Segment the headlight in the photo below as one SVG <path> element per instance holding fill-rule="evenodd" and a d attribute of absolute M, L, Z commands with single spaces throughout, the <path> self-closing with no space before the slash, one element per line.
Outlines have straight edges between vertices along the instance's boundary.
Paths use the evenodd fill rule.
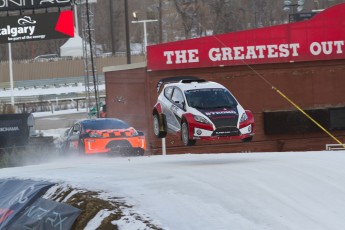
<path fill-rule="evenodd" d="M 209 123 L 204 117 L 196 115 L 194 115 L 194 119 L 198 122 L 208 124 Z"/>
<path fill-rule="evenodd" d="M 241 116 L 240 122 L 243 122 L 247 120 L 248 118 L 247 114 L 245 113 L 243 113 L 242 118 Z"/>

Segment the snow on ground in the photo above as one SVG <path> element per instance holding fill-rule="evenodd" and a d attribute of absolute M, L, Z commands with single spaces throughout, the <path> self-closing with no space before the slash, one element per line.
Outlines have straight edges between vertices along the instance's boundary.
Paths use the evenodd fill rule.
<path fill-rule="evenodd" d="M 38 165 L 0 169 L 0 178 L 27 178 L 45 180 L 56 182 L 63 182 L 77 187 L 95 191 L 102 191 L 109 196 L 123 197 L 139 211 L 149 217 L 165 229 L 179 230 L 212 229 L 256 230 L 260 229 L 275 230 L 303 230 L 307 229 L 320 230 L 345 230 L 345 186 L 344 182 L 345 174 L 345 151 L 321 151 L 317 152 L 252 153 L 218 154 L 189 154 L 124 158 L 91 157 L 58 159 Z M 122 224 L 120 229 L 144 229 L 138 225 Z M 99 213 L 98 217 L 103 218 L 108 213 Z M 93 220 L 90 226 L 93 224 L 97 225 L 97 220 Z"/>
<path fill-rule="evenodd" d="M 78 110 L 76 109 L 59 110 L 56 110 L 52 112 L 51 111 L 41 112 L 37 112 L 33 113 L 33 116 L 36 118 L 44 117 L 48 117 L 60 115 L 66 114 L 77 113 L 86 113 L 86 108 L 79 108 Z M 60 118 L 55 118 L 58 119 L 62 119 Z"/>
<path fill-rule="evenodd" d="M 320 151 L 315 152 L 252 153 L 192 154 L 122 158 L 93 157 L 52 159 L 42 164 L 0 169 L 0 178 L 16 178 L 46 180 L 58 183 L 63 183 L 79 188 L 95 191 L 101 191 L 105 197 L 122 197 L 138 212 L 149 218 L 151 222 L 168 230 L 226 230 L 230 229 L 241 230 L 304 230 L 308 229 L 319 230 L 345 230 L 345 166 L 345 151 Z M 145 225 L 128 214 L 115 223 L 123 230 L 148 229 Z M 89 223 L 86 229 L 95 229 L 99 224 L 112 210 L 99 212 Z M 45 130 L 45 135 L 50 132 L 58 135 L 62 130 Z M 35 117 L 41 116 L 34 113 Z"/>
<path fill-rule="evenodd" d="M 34 88 L 24 89 L 14 88 L 13 91 L 13 95 L 14 97 L 19 96 L 24 97 L 22 96 L 27 96 L 48 95 L 59 94 L 78 93 L 85 92 L 85 88 L 82 84 L 78 84 L 80 85 L 74 86 L 57 87 L 43 88 Z M 1 91 L 0 99 L 2 97 L 11 97 L 12 93 L 11 90 L 4 90 L 6 91 Z M 99 91 L 105 90 L 105 84 L 99 84 L 98 86 Z"/>

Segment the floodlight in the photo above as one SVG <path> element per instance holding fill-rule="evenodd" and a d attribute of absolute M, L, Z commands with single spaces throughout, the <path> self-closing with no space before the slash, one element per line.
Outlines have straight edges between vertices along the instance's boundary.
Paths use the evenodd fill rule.
<path fill-rule="evenodd" d="M 134 19 L 137 20 L 138 19 L 137 14 L 135 11 L 132 13 Z"/>
<path fill-rule="evenodd" d="M 284 3 L 284 5 L 288 6 L 292 4 L 292 1 L 288 0 L 285 0 Z"/>
<path fill-rule="evenodd" d="M 303 6 L 298 6 L 297 9 L 298 13 L 299 12 L 303 10 Z"/>
<path fill-rule="evenodd" d="M 304 5 L 304 0 L 299 0 L 297 4 L 300 6 Z"/>
<path fill-rule="evenodd" d="M 288 12 L 289 12 L 291 8 L 289 7 L 291 6 L 284 6 L 283 9 L 283 11 Z"/>

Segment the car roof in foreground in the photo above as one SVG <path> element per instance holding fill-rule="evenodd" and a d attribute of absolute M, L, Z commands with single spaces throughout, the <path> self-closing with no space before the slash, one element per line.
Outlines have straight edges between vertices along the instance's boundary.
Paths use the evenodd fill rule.
<path fill-rule="evenodd" d="M 205 81 L 207 82 L 199 82 L 183 83 L 179 82 L 177 83 L 172 83 L 165 85 L 165 87 L 172 86 L 176 86 L 185 91 L 186 90 L 201 89 L 216 88 L 220 88 L 224 89 L 226 88 L 222 85 L 218 83 L 210 81 Z"/>

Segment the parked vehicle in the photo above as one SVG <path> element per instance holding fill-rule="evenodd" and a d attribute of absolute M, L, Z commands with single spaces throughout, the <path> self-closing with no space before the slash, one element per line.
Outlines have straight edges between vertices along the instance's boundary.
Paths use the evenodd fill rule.
<path fill-rule="evenodd" d="M 42 54 L 44 55 L 40 55 L 34 58 L 34 60 L 44 60 L 42 59 L 47 60 L 51 60 L 59 58 L 59 55 L 57 54 Z"/>
<path fill-rule="evenodd" d="M 62 153 L 71 153 L 75 152 L 87 154 L 87 155 L 105 153 L 113 155 L 131 156 L 138 155 L 143 156 L 146 150 L 146 139 L 143 132 L 137 131 L 135 128 L 131 127 L 125 122 L 119 119 L 111 118 L 97 118 L 95 119 L 87 119 L 76 122 L 75 124 L 66 131 L 59 146 Z"/>
<path fill-rule="evenodd" d="M 254 118 L 252 112 L 243 108 L 227 88 L 218 83 L 204 80 L 196 77 L 175 77 L 171 78 L 163 79 L 157 84 L 157 92 L 160 92 L 152 113 L 153 117 L 153 130 L 156 137 L 161 138 L 165 137 L 168 132 L 176 135 L 180 135 L 182 141 L 185 146 L 190 146 L 195 144 L 197 139 L 198 140 L 239 139 L 243 141 L 251 141 L 254 134 Z"/>

